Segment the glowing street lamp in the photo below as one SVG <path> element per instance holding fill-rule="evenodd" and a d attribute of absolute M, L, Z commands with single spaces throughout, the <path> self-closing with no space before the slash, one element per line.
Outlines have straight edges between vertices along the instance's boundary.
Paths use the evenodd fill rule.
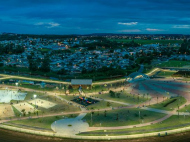
<path fill-rule="evenodd" d="M 15 83 L 15 84 L 17 87 L 17 92 L 18 90 L 18 82 Z"/>
<path fill-rule="evenodd" d="M 37 95 L 35 93 L 33 96 L 35 100 L 35 110 L 36 108 L 36 99 Z"/>

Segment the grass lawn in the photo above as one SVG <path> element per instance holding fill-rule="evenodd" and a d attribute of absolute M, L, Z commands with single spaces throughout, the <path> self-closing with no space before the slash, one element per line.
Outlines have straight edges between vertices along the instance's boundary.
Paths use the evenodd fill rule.
<path fill-rule="evenodd" d="M 34 99 L 34 94 L 38 95 L 37 96 L 37 98 L 40 98 L 44 96 L 44 94 L 43 93 L 35 92 L 36 93 L 32 92 L 26 91 L 27 94 L 25 98 L 25 101 L 28 101 Z"/>
<path fill-rule="evenodd" d="M 116 110 L 111 110 L 106 112 L 106 118 L 105 116 L 105 112 L 95 112 L 92 117 L 92 125 L 91 122 L 91 114 L 89 113 L 84 117 L 84 121 L 85 119 L 89 124 L 91 126 L 96 127 L 100 127 L 100 122 L 102 127 L 122 126 L 131 125 L 139 124 L 143 122 L 144 123 L 156 120 L 165 116 L 165 114 L 148 111 L 144 110 L 140 110 L 140 119 L 139 116 L 139 109 L 120 109 Z M 118 115 L 118 121 L 117 118 L 117 113 Z"/>
<path fill-rule="evenodd" d="M 92 110 L 95 109 L 95 110 L 100 109 L 104 109 L 113 107 L 113 108 L 117 107 L 121 107 L 125 105 L 110 102 L 102 101 L 99 102 L 88 106 L 87 107 L 87 108 Z"/>
<path fill-rule="evenodd" d="M 46 117 L 41 118 L 40 116 L 40 118 L 30 119 L 21 120 L 11 121 L 7 123 L 3 123 L 9 125 L 11 125 L 18 124 L 22 125 L 20 126 L 21 128 L 23 124 L 24 125 L 32 127 L 36 127 L 40 128 L 51 129 L 51 124 L 56 121 L 64 118 L 65 117 L 72 118 L 74 118 L 78 115 L 74 114 L 72 115 L 64 115 L 64 117 L 62 116 L 58 116 Z M 19 125 L 18 126 L 19 128 Z"/>
<path fill-rule="evenodd" d="M 183 43 L 183 40 L 134 40 L 134 42 L 141 44 L 158 44 L 156 43 L 164 44 L 168 44 L 171 43 L 169 44 L 179 43 L 179 44 Z M 122 42 L 127 43 L 125 42 L 130 42 L 133 40 L 131 39 L 111 39 L 111 41 Z"/>
<path fill-rule="evenodd" d="M 119 98 L 116 94 L 115 97 L 113 97 L 108 93 L 106 94 L 96 95 L 96 97 L 99 96 L 97 97 L 109 100 L 117 101 L 131 104 L 138 104 L 139 102 L 141 103 L 146 101 L 149 100 L 146 95 L 145 97 L 144 95 L 144 97 L 140 95 L 138 98 L 138 95 L 135 95 L 129 94 L 124 91 L 125 92 L 117 92 L 115 93 L 120 93 Z"/>
<path fill-rule="evenodd" d="M 19 111 L 12 105 L 12 108 L 14 112 L 15 116 L 19 116 L 23 114 Z"/>
<path fill-rule="evenodd" d="M 180 96 L 181 97 L 176 97 L 165 100 L 165 101 L 158 104 L 155 104 L 148 107 L 153 108 L 165 110 L 175 110 L 173 109 L 178 108 L 178 104 L 180 106 L 186 103 L 186 99 L 185 98 Z M 164 99 L 166 99 L 165 97 Z"/>
<path fill-rule="evenodd" d="M 55 88 L 55 87 L 54 88 L 44 87 L 44 88 L 41 88 L 39 85 L 31 85 L 31 84 L 24 83 L 24 84 L 22 83 L 22 84 L 18 86 L 18 89 L 19 87 L 23 87 L 23 88 L 29 88 L 29 89 L 39 90 L 39 91 L 57 91 L 58 92 Z M 4 83 L 5 85 L 14 86 L 15 87 L 15 84 L 14 83 Z M 63 90 L 61 90 L 63 92 Z M 21 89 L 22 90 L 22 89 Z M 60 91 L 59 92 L 60 92 Z"/>
<path fill-rule="evenodd" d="M 175 72 L 176 71 L 162 71 L 158 73 L 157 76 L 161 76 L 168 77 L 172 76 Z"/>
<path fill-rule="evenodd" d="M 190 65 L 190 62 L 188 61 L 183 61 L 173 60 L 169 60 L 171 61 L 160 63 L 162 64 L 158 64 L 157 67 L 182 67 L 188 65 Z"/>
<path fill-rule="evenodd" d="M 102 130 L 89 132 L 80 135 L 107 135 L 105 134 L 112 135 L 118 135 L 135 134 L 151 132 L 157 132 L 161 131 L 174 129 L 179 128 L 181 128 L 185 126 L 183 125 L 189 126 L 190 124 L 190 116 L 172 116 L 171 117 L 165 120 L 160 123 L 154 124 L 148 126 L 133 128 L 124 129 L 114 130 L 108 130 L 105 132 Z"/>
<path fill-rule="evenodd" d="M 184 107 L 179 110 L 179 112 L 190 112 L 190 105 L 188 105 Z"/>
<path fill-rule="evenodd" d="M 76 96 L 70 95 L 58 95 L 61 97 L 69 101 L 73 100 Z"/>

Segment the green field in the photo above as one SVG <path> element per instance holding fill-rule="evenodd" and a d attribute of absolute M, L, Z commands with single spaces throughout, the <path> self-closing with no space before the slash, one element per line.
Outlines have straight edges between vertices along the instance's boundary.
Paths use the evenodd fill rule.
<path fill-rule="evenodd" d="M 179 112 L 190 112 L 190 105 L 188 105 L 184 107 L 179 110 Z"/>
<path fill-rule="evenodd" d="M 158 64 L 157 67 L 182 67 L 188 65 L 190 65 L 190 62 L 188 61 L 183 61 L 173 60 L 169 60 L 171 61 L 160 63 L 162 64 Z"/>
<path fill-rule="evenodd" d="M 124 106 L 126 106 L 121 104 L 115 103 L 104 101 L 100 101 L 100 102 L 87 106 L 87 109 L 96 110 L 100 109 L 113 108 L 111 107 L 115 108 Z"/>
<path fill-rule="evenodd" d="M 144 110 L 140 110 L 140 118 L 139 115 L 139 109 L 119 109 L 117 110 L 111 110 L 106 112 L 106 116 L 105 117 L 105 112 L 95 112 L 92 116 L 92 124 L 91 121 L 91 114 L 89 113 L 84 117 L 84 121 L 85 119 L 89 124 L 90 126 L 99 127 L 100 127 L 100 125 L 104 127 L 121 126 L 132 125 L 139 124 L 143 122 L 144 123 L 156 120 L 165 116 L 165 114 L 148 111 Z M 118 121 L 117 118 L 117 113 L 118 115 Z"/>
<path fill-rule="evenodd" d="M 183 40 L 134 40 L 134 42 L 141 44 L 158 44 L 156 43 L 165 44 L 170 44 L 179 43 L 179 44 L 183 43 Z M 130 42 L 133 40 L 131 39 L 109 39 L 112 41 L 120 42 L 127 43 L 125 42 Z"/>
<path fill-rule="evenodd" d="M 12 121 L 11 121 L 7 123 L 3 123 L 6 125 L 12 125 L 14 126 L 16 124 L 20 124 L 16 126 L 20 127 L 18 126 L 20 125 L 21 128 L 23 126 L 21 125 L 29 126 L 29 128 L 32 127 L 44 128 L 52 130 L 51 129 L 51 124 L 56 121 L 65 118 L 63 117 L 74 118 L 78 115 L 75 114 L 73 115 L 64 115 L 64 117 L 62 116 L 58 116 L 46 117 L 31 119 L 20 120 Z"/>
<path fill-rule="evenodd" d="M 98 95 L 95 96 L 103 99 L 105 99 L 115 101 L 127 103 L 132 104 L 137 104 L 145 102 L 149 100 L 149 96 L 145 95 L 144 96 L 142 95 L 137 96 L 139 95 L 133 95 L 128 93 L 124 91 L 125 92 L 115 92 L 116 94 L 119 93 L 121 94 L 119 96 L 115 95 L 115 97 L 112 97 L 109 93 Z"/>
<path fill-rule="evenodd" d="M 19 111 L 13 106 L 12 107 L 12 108 L 16 117 L 17 115 L 18 117 L 23 114 Z"/>
<path fill-rule="evenodd" d="M 186 99 L 185 98 L 180 96 L 181 97 L 176 97 L 169 99 L 166 100 L 166 98 L 162 98 L 166 101 L 164 101 L 158 104 L 155 104 L 148 107 L 158 109 L 167 110 L 174 110 L 174 109 L 179 107 L 177 106 L 180 106 L 186 103 Z"/>
<path fill-rule="evenodd" d="M 176 71 L 162 71 L 158 73 L 157 76 L 161 76 L 168 77 L 172 76 L 175 72 Z"/>
<path fill-rule="evenodd" d="M 79 134 L 82 135 L 107 135 L 105 134 L 112 135 L 118 135 L 135 134 L 143 133 L 154 132 L 165 131 L 173 129 L 180 128 L 184 127 L 184 123 L 186 126 L 190 126 L 190 116 L 172 116 L 171 117 L 159 123 L 153 124 L 148 126 L 132 128 L 125 129 L 113 130 L 107 130 L 105 133 L 103 130 L 88 132 L 85 134 Z"/>

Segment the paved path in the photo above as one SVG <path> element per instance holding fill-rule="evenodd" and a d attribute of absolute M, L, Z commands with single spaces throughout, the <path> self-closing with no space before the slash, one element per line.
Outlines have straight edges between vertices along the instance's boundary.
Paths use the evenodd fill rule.
<path fill-rule="evenodd" d="M 35 78 L 26 77 L 13 75 L 0 74 L 0 76 L 2 76 L 0 79 L 0 80 L 3 79 L 9 79 L 13 78 L 18 79 L 28 80 L 35 81 L 40 81 L 53 83 L 64 84 L 72 84 L 69 82 L 61 81 L 61 80 L 59 81 L 47 79 L 39 78 L 41 79 Z M 125 77 L 124 79 L 110 80 L 112 81 L 97 82 L 93 83 L 93 85 L 99 85 L 110 84 L 114 83 L 123 82 L 125 81 Z"/>
<path fill-rule="evenodd" d="M 85 114 L 91 112 L 89 111 L 83 110 L 82 114 L 81 111 L 77 112 L 60 113 L 56 114 L 44 115 L 44 117 L 51 116 L 59 115 L 74 114 L 79 114 L 81 113 L 81 115 L 79 115 L 78 120 L 77 118 L 69 119 L 64 119 L 52 124 L 52 129 L 58 133 L 65 131 L 64 127 L 65 128 L 68 127 L 69 124 L 73 125 L 70 127 L 69 134 L 70 132 L 72 136 L 73 135 L 79 132 L 80 130 L 80 132 L 88 130 L 89 131 L 98 130 L 103 129 L 101 130 L 108 129 L 123 129 L 127 128 L 140 127 L 151 125 L 153 123 L 158 123 L 162 121 L 167 119 L 168 118 L 173 115 L 178 115 L 176 111 L 176 110 L 169 112 L 162 110 L 157 110 L 150 108 L 145 108 L 150 111 L 159 112 L 167 114 L 166 116 L 160 119 L 156 120 L 152 122 L 141 124 L 128 126 L 110 127 L 90 127 L 85 124 L 86 123 L 81 121 L 83 120 L 81 120 L 84 116 Z M 124 108 L 133 108 L 138 106 L 139 105 L 135 105 L 131 106 L 123 107 Z M 35 91 L 32 89 L 23 88 L 23 90 L 31 91 Z M 179 113 L 179 115 L 187 115 L 190 113 Z M 128 88 L 129 91 L 134 89 L 134 87 L 132 86 Z M 53 95 L 56 93 L 47 92 L 48 95 Z M 0 123 L 3 122 L 7 122 L 11 120 L 1 120 Z M 112 109 L 102 109 L 98 111 L 101 111 L 110 110 Z M 84 128 L 80 128 L 83 127 L 79 124 L 84 124 L 85 126 Z M 20 118 L 22 120 L 27 119 L 29 118 Z M 114 101 L 116 102 L 114 103 L 120 103 L 121 105 L 121 102 Z M 114 108 L 117 109 L 123 109 L 121 108 Z M 36 117 L 32 117 L 34 118 L 38 118 L 37 115 Z M 42 91 L 36 91 L 39 92 L 44 92 Z M 62 99 L 65 101 L 67 101 L 68 100 Z M 117 89 L 120 90 L 121 88 Z M 98 110 L 95 110 L 93 111 L 97 111 Z M 140 109 L 145 109 L 143 108 L 142 108 Z M 15 120 L 17 120 L 16 118 Z M 155 102 L 155 99 L 154 100 Z M 67 135 L 67 132 L 66 133 Z"/>
<path fill-rule="evenodd" d="M 103 99 L 94 97 L 89 97 L 95 100 L 102 101 L 110 102 L 119 104 L 129 106 L 133 105 L 128 103 L 117 101 L 115 101 L 107 99 Z"/>
<path fill-rule="evenodd" d="M 77 134 L 81 132 L 86 132 L 88 130 L 89 126 L 90 125 L 86 122 L 83 122 L 82 118 L 83 119 L 85 117 L 86 113 L 80 113 L 78 117 L 74 118 L 67 118 L 56 121 L 51 125 L 52 130 L 58 134 L 68 135 L 68 136 Z"/>

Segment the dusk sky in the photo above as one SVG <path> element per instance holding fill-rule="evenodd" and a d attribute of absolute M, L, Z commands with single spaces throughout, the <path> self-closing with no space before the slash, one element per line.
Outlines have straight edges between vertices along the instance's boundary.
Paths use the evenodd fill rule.
<path fill-rule="evenodd" d="M 102 33 L 112 33 L 135 34 L 190 34 L 190 0 L 0 0 L 0 32 L 22 33 L 35 34 L 79 34 Z"/>

